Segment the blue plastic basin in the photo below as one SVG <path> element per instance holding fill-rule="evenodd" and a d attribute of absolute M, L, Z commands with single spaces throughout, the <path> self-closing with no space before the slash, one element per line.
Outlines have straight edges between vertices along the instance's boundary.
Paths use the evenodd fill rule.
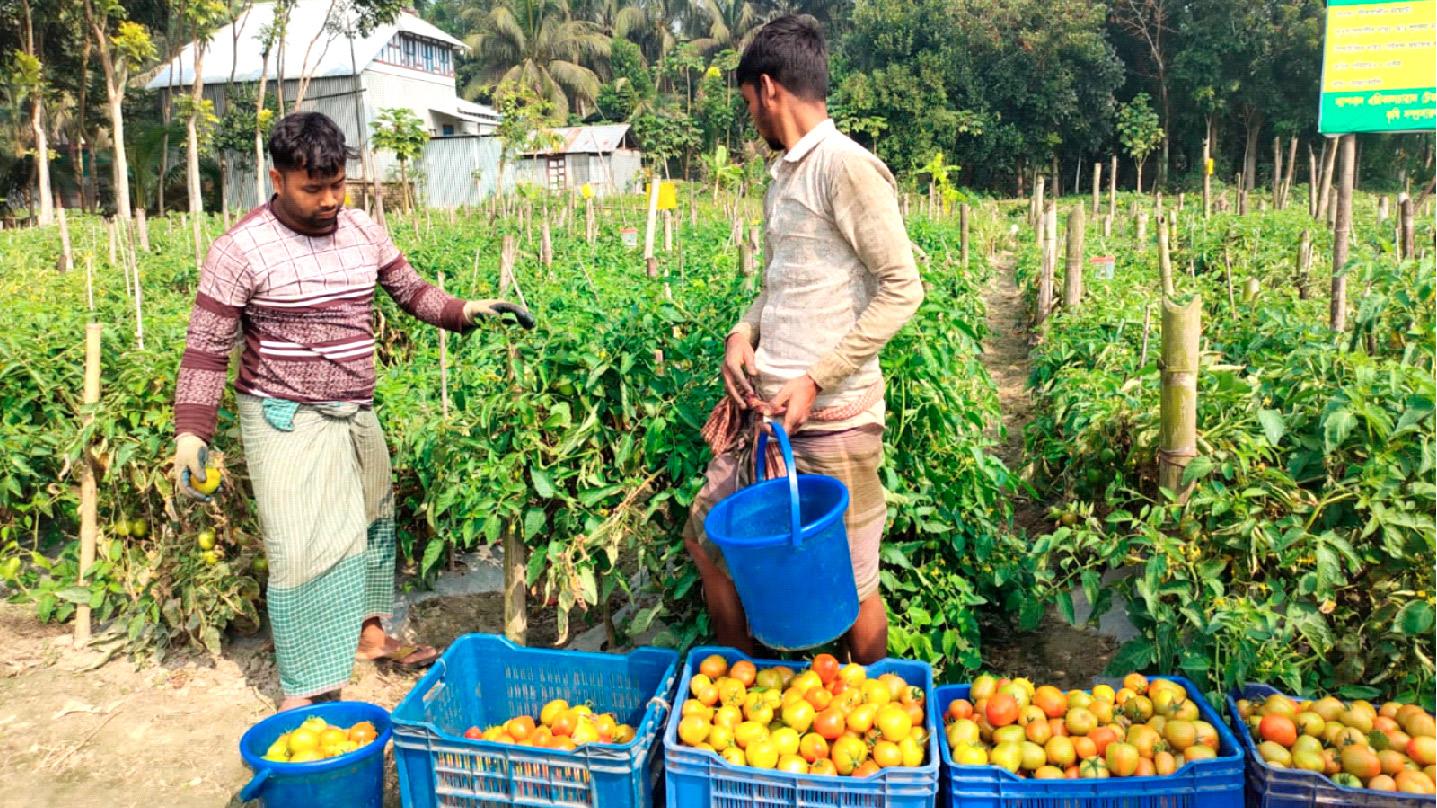
<path fill-rule="evenodd" d="M 378 706 L 366 703 L 341 701 L 313 705 L 279 713 L 263 720 L 246 731 L 240 740 L 240 752 L 245 763 L 255 774 L 239 795 L 242 801 L 259 800 L 263 808 L 311 808 L 317 806 L 344 806 L 348 808 L 382 808 L 385 748 L 391 737 L 390 713 Z M 359 722 L 370 721 L 378 734 L 374 741 L 351 753 L 335 758 L 307 763 L 282 763 L 263 760 L 266 751 L 281 735 L 298 727 L 310 716 L 319 716 L 332 725 L 345 729 Z"/>

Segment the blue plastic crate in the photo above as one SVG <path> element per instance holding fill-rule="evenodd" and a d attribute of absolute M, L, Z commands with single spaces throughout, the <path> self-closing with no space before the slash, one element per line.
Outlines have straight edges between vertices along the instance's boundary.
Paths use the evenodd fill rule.
<path fill-rule="evenodd" d="M 1267 763 L 1257 751 L 1257 743 L 1238 714 L 1237 699 L 1260 700 L 1281 692 L 1264 684 L 1249 684 L 1227 698 L 1227 709 L 1232 728 L 1244 747 L 1247 757 L 1247 777 L 1249 804 L 1255 808 L 1311 808 L 1317 806 L 1355 806 L 1359 808 L 1431 808 L 1437 801 L 1433 795 L 1404 794 L 1341 786 L 1322 774 L 1294 768 L 1277 768 Z"/>
<path fill-rule="evenodd" d="M 1194 684 L 1181 677 L 1162 677 L 1182 685 L 1199 708 L 1202 719 L 1212 724 L 1219 734 L 1219 757 L 1189 762 L 1172 775 L 1097 779 L 1063 779 L 1041 780 L 1019 777 L 996 766 L 955 766 L 945 732 L 938 731 L 944 773 L 943 782 L 944 804 L 952 808 L 1242 808 L 1244 796 L 1243 751 L 1225 723 Z M 929 708 L 936 722 L 953 699 L 968 698 L 970 685 L 939 686 Z"/>
<path fill-rule="evenodd" d="M 661 765 L 656 739 L 670 708 L 679 655 L 672 650 L 644 647 L 623 655 L 523 648 L 495 635 L 471 634 L 458 638 L 392 713 L 394 748 L 404 808 L 497 808 L 507 806 L 582 808 L 650 808 Z M 517 746 L 461 737 L 470 726 L 487 727 L 519 715 L 538 716 L 544 704 L 554 699 L 590 704 L 597 713 L 611 712 L 636 729 L 636 738 L 627 744 L 592 744 L 570 751 Z"/>
<path fill-rule="evenodd" d="M 930 733 L 925 765 L 918 767 L 893 767 L 865 778 L 793 774 L 730 764 L 713 752 L 681 745 L 676 734 L 681 712 L 675 708 L 669 718 L 664 737 L 667 807 L 672 808 L 907 808 L 927 808 L 935 805 L 938 788 L 937 733 Z M 704 647 L 691 650 L 684 667 L 676 700 L 681 704 L 700 660 L 717 653 L 730 663 L 747 658 L 759 669 L 786 665 L 797 668 L 796 663 L 770 660 L 754 660 L 731 648 Z M 886 659 L 866 667 L 871 677 L 895 672 L 911 685 L 920 686 L 930 701 L 933 693 L 932 667 L 922 662 Z"/>

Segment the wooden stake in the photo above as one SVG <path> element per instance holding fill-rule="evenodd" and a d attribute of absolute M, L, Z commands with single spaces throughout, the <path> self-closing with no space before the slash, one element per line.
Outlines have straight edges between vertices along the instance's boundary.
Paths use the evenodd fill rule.
<path fill-rule="evenodd" d="M 504 567 L 504 611 L 505 635 L 512 642 L 522 645 L 526 642 L 527 628 L 527 614 L 526 610 L 527 588 L 526 582 L 527 568 L 527 549 L 524 544 L 517 525 L 510 525 L 503 533 Z"/>
<path fill-rule="evenodd" d="M 65 209 L 57 195 L 55 202 L 54 210 L 57 217 L 61 236 L 62 248 L 59 264 L 60 271 L 67 273 L 74 269 L 74 260 L 71 241 Z"/>
<path fill-rule="evenodd" d="M 1236 302 L 1232 274 L 1232 261 L 1230 248 L 1230 244 L 1224 242 L 1224 264 L 1226 288 L 1230 312 L 1236 312 Z"/>
<path fill-rule="evenodd" d="M 1256 303 L 1260 290 L 1260 281 L 1255 277 L 1248 277 L 1245 282 L 1244 295 L 1243 294 L 1244 303 L 1250 306 Z"/>
<path fill-rule="evenodd" d="M 1056 256 L 1056 206 L 1054 200 L 1046 200 L 1043 216 L 1043 234 L 1042 247 L 1043 257 L 1038 289 L 1036 321 L 1039 326 L 1043 326 L 1053 306 L 1054 298 L 1054 279 Z"/>
<path fill-rule="evenodd" d="M 1032 201 L 1033 209 L 1033 217 L 1039 217 L 1044 216 L 1046 212 L 1044 197 L 1045 183 L 1045 177 L 1040 174 L 1035 178 L 1034 187 L 1034 192 Z"/>
<path fill-rule="evenodd" d="M 541 225 L 541 233 L 540 256 L 542 265 L 546 268 L 552 266 L 553 255 L 553 251 L 550 226 L 547 213 L 545 213 Z"/>
<path fill-rule="evenodd" d="M 77 586 L 87 588 L 86 577 L 95 560 L 99 532 L 98 519 L 98 492 L 90 446 L 84 446 L 81 459 L 80 552 Z M 81 419 L 87 428 L 93 421 L 92 408 L 100 401 L 102 324 L 91 323 L 86 326 L 83 402 L 88 407 Z M 75 647 L 84 647 L 91 639 L 91 610 L 88 602 L 77 605 L 74 632 Z"/>
<path fill-rule="evenodd" d="M 107 233 L 108 243 L 108 254 L 109 264 L 112 268 L 118 264 L 117 249 L 117 236 L 114 218 L 107 218 L 105 221 L 105 228 Z"/>
<path fill-rule="evenodd" d="M 439 353 L 441 392 L 441 405 L 442 417 L 447 421 L 449 414 L 449 404 L 447 364 L 447 345 L 448 331 L 441 328 L 439 332 Z M 445 273 L 441 270 L 437 274 L 437 281 L 441 293 L 446 293 Z"/>
<path fill-rule="evenodd" d="M 961 263 L 963 267 L 967 267 L 969 260 L 969 225 L 970 209 L 967 203 L 963 203 L 960 208 L 960 253 Z"/>
<path fill-rule="evenodd" d="M 1144 309 L 1144 313 L 1143 330 L 1138 368 L 1141 369 L 1146 366 L 1146 360 L 1149 350 L 1151 323 L 1151 304 L 1145 304 Z"/>
<path fill-rule="evenodd" d="M 667 253 L 672 252 L 674 236 L 673 219 L 672 211 L 665 210 L 663 215 L 664 229 L 664 251 Z"/>
<path fill-rule="evenodd" d="M 1298 252 L 1297 283 L 1298 296 L 1301 301 L 1309 298 L 1309 279 L 1313 258 L 1311 231 L 1305 229 L 1302 233 Z"/>
<path fill-rule="evenodd" d="M 1239 188 L 1238 193 L 1238 216 L 1246 216 L 1248 212 L 1248 191 L 1244 188 Z"/>
<path fill-rule="evenodd" d="M 1282 184 L 1281 179 L 1283 168 L 1282 139 L 1276 135 L 1273 139 L 1273 158 L 1274 164 L 1272 182 L 1272 203 L 1274 207 L 1280 209 L 1282 202 Z"/>
<path fill-rule="evenodd" d="M 1402 233 L 1403 256 L 1407 261 L 1416 258 L 1415 237 L 1415 206 L 1412 198 L 1404 193 L 1400 210 L 1400 221 Z"/>
<path fill-rule="evenodd" d="M 1341 333 L 1346 329 L 1346 267 L 1350 248 L 1349 237 L 1352 227 L 1352 196 L 1355 172 L 1356 134 L 1347 134 L 1342 137 L 1340 147 L 1342 159 L 1340 185 L 1337 190 L 1333 248 L 1333 257 L 1330 304 L 1330 325 L 1332 332 Z"/>
<path fill-rule="evenodd" d="M 1201 327 L 1201 301 L 1196 294 L 1186 305 L 1180 306 L 1168 298 L 1163 301 L 1161 332 L 1160 447 L 1158 451 L 1158 477 L 1160 487 L 1176 493 L 1180 502 L 1186 502 L 1191 487 L 1182 485 L 1183 471 L 1197 454 L 1196 426 L 1197 381 Z"/>
<path fill-rule="evenodd" d="M 1111 159 L 1109 174 L 1109 215 L 1115 218 L 1116 212 L 1116 199 L 1117 167 L 1118 163 L 1117 156 L 1113 155 Z"/>
<path fill-rule="evenodd" d="M 509 289 L 515 282 L 514 270 L 517 260 L 518 247 L 516 237 L 511 234 L 507 234 L 503 237 L 501 249 L 501 260 L 499 284 L 499 294 L 501 298 L 506 297 Z"/>
<path fill-rule="evenodd" d="M 1069 215 L 1067 227 L 1067 247 L 1063 304 L 1066 311 L 1077 311 L 1083 294 L 1083 278 L 1082 273 L 1084 258 L 1085 224 L 1084 208 L 1082 204 L 1076 204 Z"/>
<path fill-rule="evenodd" d="M 592 198 L 585 198 L 585 238 L 587 243 L 591 245 L 594 243 L 596 236 L 596 223 L 595 212 Z"/>
<path fill-rule="evenodd" d="M 93 256 L 87 253 L 85 258 L 86 266 L 86 289 L 88 310 L 91 312 L 92 317 L 95 309 L 93 291 L 93 277 L 94 275 Z"/>
<path fill-rule="evenodd" d="M 1294 136 L 1289 139 L 1289 147 L 1284 179 L 1282 187 L 1280 208 L 1285 209 L 1290 203 L 1291 192 L 1297 159 L 1298 138 Z"/>
<path fill-rule="evenodd" d="M 1139 249 L 1143 247 L 1146 241 L 1149 215 L 1146 211 L 1140 211 L 1137 217 L 1136 242 Z"/>
<path fill-rule="evenodd" d="M 1385 222 L 1390 216 L 1390 200 L 1388 196 L 1382 195 L 1379 199 L 1377 215 L 1379 224 Z"/>
<path fill-rule="evenodd" d="M 1112 214 L 1105 214 L 1103 218 L 1103 234 L 1105 238 L 1110 238 L 1112 234 L 1113 224 L 1113 218 Z"/>
<path fill-rule="evenodd" d="M 1317 215 L 1318 181 L 1319 177 L 1318 168 L 1318 160 L 1309 145 L 1308 152 L 1309 175 L 1308 194 L 1309 215 L 1315 219 Z"/>
<path fill-rule="evenodd" d="M 1338 150 L 1338 143 L 1331 137 L 1327 137 L 1324 146 L 1324 157 L 1319 184 L 1317 203 L 1314 217 L 1319 217 L 1325 214 L 1329 206 Z"/>
<path fill-rule="evenodd" d="M 1211 178 L 1211 170 L 1208 164 L 1212 158 L 1210 138 L 1205 137 L 1203 141 L 1202 160 L 1202 202 L 1204 219 L 1210 218 L 1212 211 Z"/>

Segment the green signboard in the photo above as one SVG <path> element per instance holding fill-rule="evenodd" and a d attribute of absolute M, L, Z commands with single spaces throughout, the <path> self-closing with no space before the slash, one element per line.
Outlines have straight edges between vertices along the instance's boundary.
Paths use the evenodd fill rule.
<path fill-rule="evenodd" d="M 1328 0 L 1318 129 L 1324 134 L 1367 132 L 1431 131 L 1437 126 L 1437 0 Z"/>

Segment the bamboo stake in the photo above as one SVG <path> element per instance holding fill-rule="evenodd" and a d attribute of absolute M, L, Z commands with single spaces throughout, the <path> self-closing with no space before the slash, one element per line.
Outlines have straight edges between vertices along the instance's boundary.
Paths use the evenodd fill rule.
<path fill-rule="evenodd" d="M 1273 158 L 1274 164 L 1272 182 L 1272 203 L 1275 209 L 1280 209 L 1282 204 L 1282 184 L 1281 180 L 1283 169 L 1282 141 L 1280 136 L 1273 136 Z"/>
<path fill-rule="evenodd" d="M 1034 187 L 1034 192 L 1032 200 L 1033 213 L 1032 214 L 1034 218 L 1046 215 L 1046 209 L 1044 200 L 1045 178 L 1041 173 L 1035 178 Z M 1030 223 L 1034 223 L 1033 219 L 1030 219 Z"/>
<path fill-rule="evenodd" d="M 1112 234 L 1113 224 L 1113 217 L 1110 213 L 1103 216 L 1103 234 L 1105 238 L 1110 238 Z"/>
<path fill-rule="evenodd" d="M 1161 333 L 1160 447 L 1158 451 L 1158 474 L 1160 486 L 1177 494 L 1179 502 L 1186 502 L 1191 487 L 1182 484 L 1183 471 L 1197 454 L 1196 431 L 1196 407 L 1201 327 L 1201 301 L 1196 295 L 1185 305 L 1179 306 L 1169 299 L 1163 301 Z"/>
<path fill-rule="evenodd" d="M 1083 280 L 1082 271 L 1084 259 L 1085 224 L 1084 205 L 1076 204 L 1069 215 L 1067 229 L 1067 248 L 1063 305 L 1066 310 L 1077 311 L 1083 294 Z"/>
<path fill-rule="evenodd" d="M 1291 192 L 1297 159 L 1298 138 L 1294 136 L 1289 138 L 1289 149 L 1286 163 L 1285 176 L 1282 187 L 1280 208 L 1285 209 L 1290 203 Z"/>
<path fill-rule="evenodd" d="M 1100 161 L 1094 163 L 1091 182 L 1092 206 L 1092 215 L 1096 217 L 1100 213 L 1101 195 L 1101 184 L 1103 168 L 1103 163 Z"/>
<path fill-rule="evenodd" d="M 650 191 L 648 195 L 648 200 L 645 239 L 644 257 L 648 278 L 658 278 L 657 263 L 654 255 L 655 243 L 655 234 L 660 183 L 660 177 L 655 170 L 650 180 Z"/>
<path fill-rule="evenodd" d="M 1227 281 L 1227 307 L 1228 311 L 1233 312 L 1237 311 L 1237 296 L 1233 294 L 1232 285 L 1232 250 L 1231 245 L 1224 243 L 1222 246 L 1222 256 L 1223 276 Z"/>
<path fill-rule="evenodd" d="M 1308 194 L 1309 216 L 1316 218 L 1317 214 L 1318 176 L 1318 159 L 1309 145 L 1308 152 L 1308 163 L 1309 175 Z"/>
<path fill-rule="evenodd" d="M 1202 164 L 1203 179 L 1202 188 L 1203 218 L 1210 218 L 1212 211 L 1211 178 L 1211 145 L 1209 136 L 1203 139 Z"/>
<path fill-rule="evenodd" d="M 1146 211 L 1140 211 L 1137 217 L 1136 239 L 1136 245 L 1140 250 L 1146 242 L 1149 215 Z"/>
<path fill-rule="evenodd" d="M 90 446 L 85 446 L 81 458 L 80 553 L 77 587 L 86 588 L 86 577 L 95 560 L 99 530 L 98 521 L 98 492 Z M 82 400 L 87 408 L 81 419 L 87 428 L 93 421 L 93 407 L 100 401 L 102 324 L 91 323 L 86 326 L 84 383 Z M 88 603 L 77 604 L 74 632 L 75 647 L 84 647 L 91 639 L 91 610 Z"/>
<path fill-rule="evenodd" d="M 1175 295 L 1172 272 L 1171 259 L 1169 245 L 1169 232 L 1165 218 L 1160 216 L 1157 229 L 1159 260 L 1160 280 L 1162 292 L 1165 297 L 1171 297 Z"/>
<path fill-rule="evenodd" d="M 541 225 L 541 233 L 540 254 L 541 264 L 546 268 L 552 266 L 553 255 L 553 251 L 550 226 L 547 213 L 545 213 Z"/>
<path fill-rule="evenodd" d="M 511 234 L 507 234 L 503 237 L 501 249 L 501 260 L 499 286 L 499 297 L 506 297 L 509 289 L 515 282 L 514 270 L 517 259 L 518 246 L 515 236 Z"/>
<path fill-rule="evenodd" d="M 1043 216 L 1043 236 L 1042 245 L 1043 259 L 1039 281 L 1036 319 L 1038 326 L 1044 326 L 1053 306 L 1054 298 L 1054 279 L 1056 256 L 1056 206 L 1054 200 L 1046 200 Z"/>
<path fill-rule="evenodd" d="M 664 251 L 667 253 L 672 252 L 674 236 L 673 219 L 672 211 L 665 210 L 663 215 L 664 231 Z"/>
<path fill-rule="evenodd" d="M 1255 277 L 1248 277 L 1245 282 L 1243 299 L 1245 304 L 1252 306 L 1256 301 L 1259 295 L 1260 289 L 1260 281 Z"/>
<path fill-rule="evenodd" d="M 112 267 L 118 263 L 117 252 L 117 238 L 114 218 L 109 218 L 105 220 L 105 228 L 107 233 L 108 243 L 108 253 L 109 265 Z"/>
<path fill-rule="evenodd" d="M 596 236 L 596 223 L 595 212 L 592 198 L 585 198 L 585 238 L 587 243 L 591 245 L 594 243 Z"/>
<path fill-rule="evenodd" d="M 135 220 L 134 224 L 138 234 L 140 249 L 145 252 L 150 252 L 149 232 L 146 213 L 144 207 L 138 207 L 135 211 Z"/>
<path fill-rule="evenodd" d="M 1333 260 L 1330 305 L 1330 326 L 1332 331 L 1342 333 L 1346 327 L 1346 267 L 1350 248 L 1349 237 L 1352 227 L 1352 196 L 1356 165 L 1356 134 L 1347 134 L 1342 137 L 1340 146 L 1342 159 L 1340 185 L 1337 190 L 1333 250 Z"/>
<path fill-rule="evenodd" d="M 1388 196 L 1382 195 L 1379 199 L 1377 215 L 1379 224 L 1385 222 L 1390 216 L 1390 200 Z"/>
<path fill-rule="evenodd" d="M 94 264 L 92 255 L 87 253 L 85 258 L 86 264 L 86 283 L 87 305 L 92 317 L 95 309 L 94 303 L 93 288 Z"/>

